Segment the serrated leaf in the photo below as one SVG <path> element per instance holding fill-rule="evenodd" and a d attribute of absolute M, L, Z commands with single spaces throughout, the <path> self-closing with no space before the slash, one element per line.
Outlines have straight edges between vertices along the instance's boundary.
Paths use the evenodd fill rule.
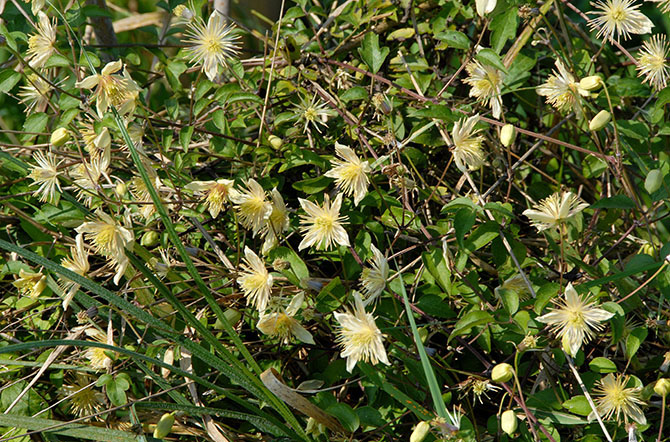
<path fill-rule="evenodd" d="M 384 47 L 380 48 L 379 43 L 379 36 L 373 32 L 369 32 L 364 36 L 361 47 L 358 50 L 362 60 L 367 64 L 373 74 L 376 74 L 382 66 L 390 51 L 389 47 Z"/>
<path fill-rule="evenodd" d="M 496 53 L 500 53 L 507 40 L 512 39 L 516 36 L 517 26 L 517 7 L 512 7 L 494 17 L 489 25 L 489 29 L 492 31 L 490 39 L 491 43 L 491 47 Z"/>

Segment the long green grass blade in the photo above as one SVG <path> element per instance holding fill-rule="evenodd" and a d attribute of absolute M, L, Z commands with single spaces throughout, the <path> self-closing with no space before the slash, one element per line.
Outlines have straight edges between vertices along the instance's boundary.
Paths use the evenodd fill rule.
<path fill-rule="evenodd" d="M 137 442 L 137 435 L 133 433 L 81 424 L 76 423 L 72 424 L 62 421 L 27 416 L 23 416 L 8 414 L 0 414 L 0 427 L 19 428 L 31 431 L 36 431 L 45 436 L 49 434 L 70 437 L 79 440 L 91 440 L 103 442 Z"/>
<path fill-rule="evenodd" d="M 439 417 L 447 418 L 447 412 L 446 407 L 442 398 L 441 390 L 436 378 L 429 359 L 422 342 L 416 325 L 407 295 L 404 283 L 402 279 L 402 274 L 398 274 L 398 278 L 400 282 L 401 292 L 406 311 L 406 314 L 412 330 L 414 340 L 419 353 L 423 370 L 428 383 L 435 410 Z"/>

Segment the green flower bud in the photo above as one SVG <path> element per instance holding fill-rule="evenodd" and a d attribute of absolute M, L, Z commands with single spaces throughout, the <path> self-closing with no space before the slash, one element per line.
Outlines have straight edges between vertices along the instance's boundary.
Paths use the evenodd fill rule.
<path fill-rule="evenodd" d="M 644 186 L 648 193 L 652 193 L 659 189 L 663 182 L 664 177 L 662 171 L 659 169 L 652 169 L 647 175 L 645 181 Z"/>
<path fill-rule="evenodd" d="M 606 110 L 602 110 L 589 122 L 589 131 L 596 131 L 600 130 L 606 126 L 609 122 L 611 118 L 611 114 Z"/>
<path fill-rule="evenodd" d="M 516 131 L 514 126 L 510 124 L 507 124 L 502 127 L 500 134 L 500 139 L 503 146 L 508 147 L 513 143 L 516 137 Z"/>
<path fill-rule="evenodd" d="M 518 420 L 516 415 L 513 410 L 507 410 L 501 414 L 501 428 L 507 435 L 511 436 L 516 432 L 518 425 Z"/>
<path fill-rule="evenodd" d="M 491 375 L 491 379 L 495 382 L 504 383 L 512 379 L 514 375 L 514 371 L 513 367 L 509 364 L 505 363 L 501 363 L 496 365 L 493 369 Z"/>
<path fill-rule="evenodd" d="M 589 76 L 582 79 L 579 84 L 579 87 L 587 91 L 592 91 L 597 89 L 601 87 L 602 83 L 602 79 L 598 76 L 594 75 L 595 76 Z"/>
<path fill-rule="evenodd" d="M 430 423 L 426 421 L 422 421 L 416 426 L 412 433 L 410 437 L 410 442 L 419 442 L 423 441 L 428 434 L 430 430 Z"/>
<path fill-rule="evenodd" d="M 270 144 L 275 150 L 279 150 L 282 146 L 283 144 L 283 140 L 279 137 L 275 135 L 271 135 L 267 138 L 270 143 Z"/>
<path fill-rule="evenodd" d="M 141 241 L 141 245 L 144 247 L 151 247 L 155 246 L 158 242 L 160 238 L 160 236 L 158 232 L 154 231 L 147 231 L 142 237 Z"/>
<path fill-rule="evenodd" d="M 127 190 L 127 186 L 124 182 L 120 181 L 116 184 L 115 190 L 115 194 L 120 198 L 121 198 L 126 194 Z"/>
<path fill-rule="evenodd" d="M 174 413 L 167 413 L 162 416 L 157 424 L 155 429 L 153 433 L 153 437 L 159 439 L 165 438 L 171 432 L 175 419 Z"/>
<path fill-rule="evenodd" d="M 662 378 L 658 380 L 654 386 L 654 391 L 659 395 L 662 397 L 666 397 L 670 392 L 670 379 L 664 378 Z"/>
<path fill-rule="evenodd" d="M 70 133 L 66 128 L 60 127 L 53 132 L 50 139 L 50 143 L 55 147 L 59 147 L 65 144 L 70 138 Z"/>

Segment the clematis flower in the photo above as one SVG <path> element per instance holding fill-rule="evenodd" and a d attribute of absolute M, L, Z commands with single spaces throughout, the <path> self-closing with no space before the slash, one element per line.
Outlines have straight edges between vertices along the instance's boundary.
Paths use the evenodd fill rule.
<path fill-rule="evenodd" d="M 101 118 L 109 106 L 114 106 L 121 115 L 129 114 L 133 112 L 135 107 L 135 102 L 139 94 L 140 88 L 130 76 L 125 68 L 123 70 L 123 75 L 114 75 L 123 68 L 123 63 L 119 60 L 107 64 L 102 70 L 100 74 L 95 74 L 87 77 L 82 80 L 75 83 L 75 87 L 86 89 L 95 89 L 93 96 L 96 100 L 96 110 Z"/>
<path fill-rule="evenodd" d="M 564 300 L 556 302 L 557 308 L 546 314 L 535 319 L 540 322 L 551 325 L 553 330 L 562 340 L 562 347 L 570 355 L 575 356 L 584 343 L 588 342 L 596 333 L 604 328 L 602 322 L 611 318 L 614 314 L 597 307 L 595 303 L 587 297 L 580 297 L 570 282 L 565 289 Z"/>
<path fill-rule="evenodd" d="M 284 344 L 288 344 L 293 336 L 303 343 L 314 344 L 313 336 L 298 322 L 295 317 L 304 300 L 304 295 L 300 293 L 294 296 L 287 308 L 267 314 L 262 315 L 256 327 L 266 335 L 279 337 Z"/>
<path fill-rule="evenodd" d="M 299 245 L 299 250 L 315 245 L 318 250 L 329 249 L 334 244 L 345 246 L 350 246 L 348 235 L 342 225 L 346 222 L 347 218 L 340 216 L 340 210 L 342 202 L 342 194 L 339 193 L 331 205 L 329 196 L 325 193 L 323 206 L 319 206 L 311 201 L 305 199 L 299 198 L 300 205 L 308 215 L 301 215 L 301 230 L 304 234 L 304 238 Z"/>
<path fill-rule="evenodd" d="M 346 368 L 351 374 L 357 362 L 360 361 L 369 362 L 374 365 L 380 362 L 386 365 L 390 365 L 383 343 L 383 335 L 376 325 L 374 316 L 366 311 L 360 296 L 357 292 L 353 292 L 354 304 L 352 311 L 347 310 L 344 313 L 334 312 L 335 319 L 338 321 L 339 325 L 337 332 L 337 342 L 343 348 L 340 356 L 347 359 Z"/>
<path fill-rule="evenodd" d="M 214 81 L 217 74 L 219 66 L 227 66 L 230 58 L 237 54 L 239 47 L 236 41 L 239 37 L 234 34 L 235 26 L 226 23 L 224 17 L 219 13 L 215 11 L 210 16 L 206 25 L 202 19 L 198 17 L 189 19 L 187 27 L 185 43 L 189 45 L 184 51 L 191 56 L 191 62 L 201 65 L 204 72 L 210 81 Z M 183 14 L 189 10 L 184 10 L 180 12 Z"/>
<path fill-rule="evenodd" d="M 333 167 L 325 173 L 326 177 L 334 178 L 339 189 L 347 196 L 354 195 L 354 204 L 357 206 L 367 193 L 369 182 L 368 173 L 371 171 L 368 162 L 360 159 L 350 147 L 335 142 L 336 153 L 340 158 L 332 159 Z"/>
<path fill-rule="evenodd" d="M 241 288 L 246 298 L 247 305 L 252 304 L 261 314 L 265 311 L 271 296 L 271 291 L 273 284 L 273 277 L 268 271 L 262 259 L 250 249 L 245 246 L 244 252 L 245 258 L 242 267 L 243 271 L 237 279 L 237 281 Z"/>

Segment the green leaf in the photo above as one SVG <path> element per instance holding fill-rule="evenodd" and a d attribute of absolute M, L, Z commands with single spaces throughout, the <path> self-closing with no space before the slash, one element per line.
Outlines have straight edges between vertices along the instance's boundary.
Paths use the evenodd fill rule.
<path fill-rule="evenodd" d="M 582 395 L 580 395 L 571 398 L 562 403 L 563 408 L 567 409 L 572 413 L 582 416 L 587 416 L 593 411 L 586 397 Z"/>
<path fill-rule="evenodd" d="M 411 38 L 415 35 L 415 32 L 413 28 L 402 28 L 396 30 L 392 32 L 387 36 L 387 40 L 401 40 L 399 41 L 405 40 Z"/>
<path fill-rule="evenodd" d="M 453 48 L 465 50 L 469 49 L 471 43 L 468 37 L 463 33 L 459 31 L 453 30 L 446 30 L 448 31 L 441 32 L 435 35 L 435 39 L 436 38 L 445 42 L 448 46 Z"/>
<path fill-rule="evenodd" d="M 124 379 L 116 379 L 106 384 L 107 395 L 113 405 L 118 406 L 125 404 L 127 401 L 127 397 L 125 392 L 129 387 L 128 382 Z"/>
<path fill-rule="evenodd" d="M 457 211 L 455 215 L 453 223 L 455 231 L 455 235 L 458 243 L 461 248 L 464 248 L 464 240 L 465 234 L 471 230 L 475 222 L 476 218 L 476 212 L 469 208 L 462 208 Z"/>
<path fill-rule="evenodd" d="M 25 141 L 30 139 L 40 133 L 44 132 L 48 121 L 48 117 L 46 113 L 41 112 L 30 115 L 24 122 L 23 131 L 28 133 L 23 136 L 22 140 Z"/>
<path fill-rule="evenodd" d="M 639 327 L 632 330 L 626 339 L 626 355 L 628 360 L 632 359 L 632 358 L 636 353 L 638 351 L 641 344 L 646 338 L 648 333 L 647 329 L 643 327 Z"/>
<path fill-rule="evenodd" d="M 366 89 L 362 87 L 358 86 L 353 87 L 346 90 L 340 95 L 340 99 L 344 102 L 347 102 L 355 100 L 366 100 L 368 97 L 368 93 Z"/>
<path fill-rule="evenodd" d="M 193 126 L 185 126 L 187 127 L 182 127 L 180 131 L 179 132 L 179 143 L 181 143 L 181 147 L 185 150 L 184 151 L 188 152 L 188 147 L 190 143 L 191 145 L 191 139 L 193 136 Z"/>
<path fill-rule="evenodd" d="M 628 196 L 622 195 L 616 195 L 611 197 L 598 200 L 598 201 L 590 206 L 590 208 L 595 209 L 631 209 L 635 208 L 635 204 Z"/>
<path fill-rule="evenodd" d="M 316 299 L 316 309 L 322 313 L 328 313 L 333 311 L 341 306 L 346 295 L 346 291 L 338 276 L 332 280 L 324 287 L 320 291 Z"/>
<path fill-rule="evenodd" d="M 293 188 L 309 195 L 321 192 L 329 186 L 333 182 L 333 178 L 329 178 L 324 175 L 313 178 L 309 178 L 301 181 L 294 182 L 292 185 Z"/>
<path fill-rule="evenodd" d="M 291 249 L 284 247 L 278 247 L 273 249 L 269 253 L 269 260 L 273 261 L 277 259 L 283 260 L 289 262 L 289 268 L 282 270 L 282 274 L 287 277 L 292 284 L 305 288 L 305 282 L 309 277 L 309 271 L 303 260 Z"/>
<path fill-rule="evenodd" d="M 504 46 L 507 40 L 512 39 L 516 36 L 517 26 L 517 7 L 512 7 L 494 17 L 490 23 L 489 28 L 492 32 L 490 37 L 491 47 L 495 53 L 500 53 Z"/>
<path fill-rule="evenodd" d="M 353 433 L 358 429 L 360 425 L 360 421 L 359 417 L 350 406 L 344 403 L 337 403 L 328 407 L 326 411 L 337 418 L 343 426 L 344 428 Z"/>
<path fill-rule="evenodd" d="M 456 336 L 465 335 L 469 333 L 473 327 L 487 324 L 495 322 L 493 317 L 487 312 L 479 310 L 474 310 L 467 313 L 456 323 L 452 332 L 449 337 L 448 342 Z"/>
<path fill-rule="evenodd" d="M 614 362 L 607 358 L 603 357 L 598 357 L 589 362 L 589 367 L 593 372 L 601 374 L 608 373 L 613 373 L 617 372 L 617 368 Z"/>
<path fill-rule="evenodd" d="M 428 271 L 445 293 L 450 294 L 451 292 L 451 273 L 445 261 L 441 250 L 436 249 L 431 252 L 424 252 L 422 255 L 422 261 Z"/>
<path fill-rule="evenodd" d="M 389 47 L 384 47 L 380 48 L 379 43 L 379 36 L 373 32 L 368 32 L 364 37 L 361 46 L 358 51 L 362 59 L 369 67 L 373 74 L 376 74 L 382 66 L 390 51 Z"/>
<path fill-rule="evenodd" d="M 4 69 L 0 74 L 0 93 L 7 93 L 19 82 L 21 78 L 21 74 L 11 69 Z"/>
<path fill-rule="evenodd" d="M 486 48 L 479 51 L 475 57 L 479 61 L 484 64 L 494 67 L 506 73 L 507 71 L 499 56 L 496 52 L 488 48 Z"/>

